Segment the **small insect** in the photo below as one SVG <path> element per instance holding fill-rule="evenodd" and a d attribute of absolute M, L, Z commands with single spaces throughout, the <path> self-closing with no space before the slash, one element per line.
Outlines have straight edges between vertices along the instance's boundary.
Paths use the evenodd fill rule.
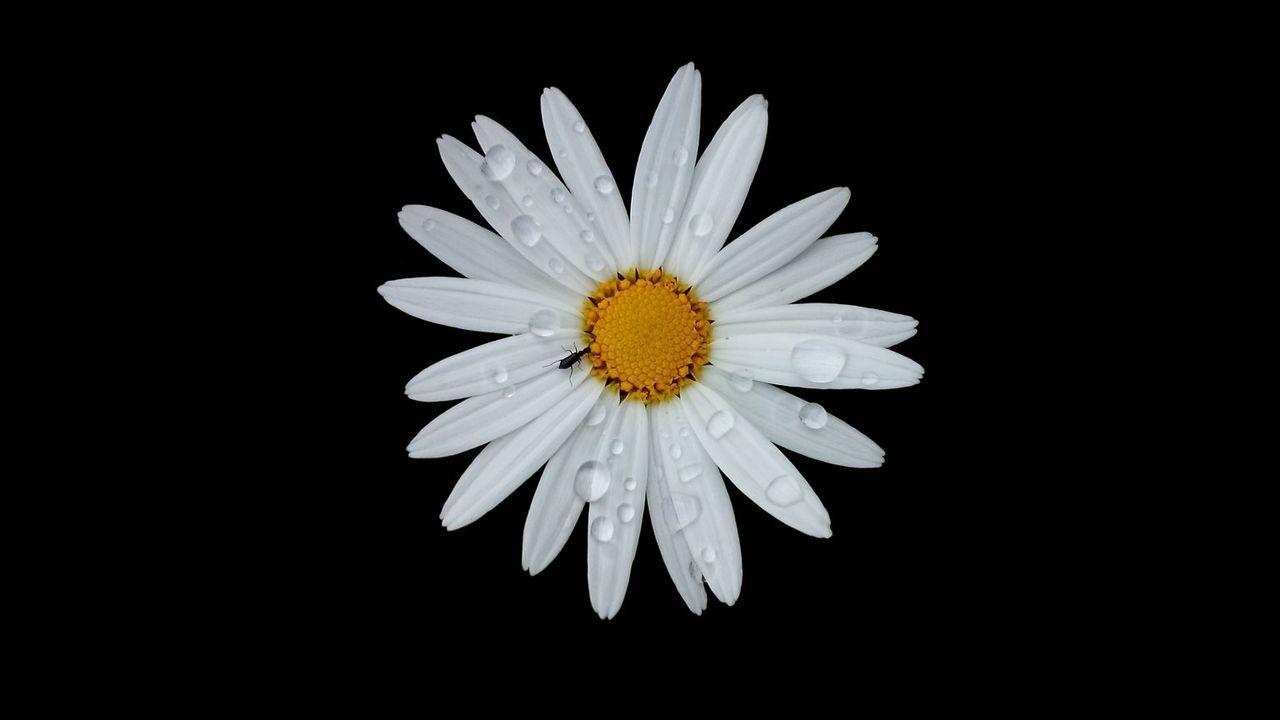
<path fill-rule="evenodd" d="M 570 369 L 570 381 L 572 378 L 573 369 L 582 356 L 589 352 L 589 346 L 581 349 L 577 349 L 575 344 L 575 348 L 572 352 L 564 348 L 569 354 L 565 357 L 558 361 L 558 369 Z"/>

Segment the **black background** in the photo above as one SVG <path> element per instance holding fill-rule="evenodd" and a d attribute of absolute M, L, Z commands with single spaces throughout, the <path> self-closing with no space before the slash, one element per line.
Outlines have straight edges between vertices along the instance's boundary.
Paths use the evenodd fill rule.
<path fill-rule="evenodd" d="M 302 454 L 317 462 L 313 481 L 299 480 L 305 526 L 280 562 L 315 582 L 312 602 L 323 605 L 328 636 L 373 639 L 404 648 L 465 648 L 477 635 L 510 638 L 538 632 L 561 638 L 770 638 L 904 655 L 925 641 L 978 637 L 1020 615 L 1046 588 L 1030 578 L 1039 554 L 1026 532 L 1042 521 L 1047 496 L 1028 483 L 1018 461 L 1026 418 L 1003 408 L 1035 351 L 1029 343 L 998 359 L 1031 301 L 1014 290 L 1022 241 L 1010 151 L 1027 107 L 1006 102 L 1013 86 L 992 79 L 992 66 L 971 59 L 923 62 L 908 49 L 860 46 L 852 39 L 802 51 L 612 48 L 607 61 L 576 53 L 470 54 L 464 63 L 438 49 L 333 63 L 308 78 L 306 127 L 323 127 L 302 164 L 322 185 L 301 210 L 324 218 L 305 246 L 328 262 L 322 346 L 309 360 L 332 384 L 296 409 L 302 421 L 325 426 Z M 879 250 L 864 266 L 809 301 L 848 303 L 908 314 L 920 320 L 919 334 L 895 348 L 927 369 L 920 386 L 888 391 L 795 391 L 856 426 L 887 450 L 886 465 L 873 471 L 838 468 L 789 453 L 831 513 L 834 537 L 820 541 L 784 527 L 730 488 L 743 551 L 744 583 L 735 607 L 712 600 L 701 618 L 690 614 L 671 584 L 648 526 L 643 530 L 625 603 L 616 618 L 602 622 L 590 608 L 586 585 L 584 522 L 546 572 L 531 578 L 520 566 L 522 528 L 538 474 L 482 519 L 451 534 L 439 526 L 439 508 L 476 451 L 445 459 L 409 460 L 403 448 L 419 429 L 452 403 L 418 404 L 403 395 L 404 383 L 425 366 L 494 337 L 431 325 L 394 310 L 375 293 L 378 284 L 397 278 L 455 274 L 401 231 L 395 214 L 405 204 L 429 204 L 481 222 L 440 162 L 434 139 L 447 133 L 474 145 L 469 125 L 474 114 L 490 115 L 547 160 L 538 99 L 544 86 L 558 86 L 577 105 L 600 145 L 626 199 L 645 128 L 672 73 L 691 60 L 703 75 L 701 148 L 744 97 L 760 92 L 770 101 L 768 137 L 760 167 L 731 238 L 781 207 L 829 187 L 850 186 L 853 200 L 828 234 L 868 231 L 879 237 Z"/>

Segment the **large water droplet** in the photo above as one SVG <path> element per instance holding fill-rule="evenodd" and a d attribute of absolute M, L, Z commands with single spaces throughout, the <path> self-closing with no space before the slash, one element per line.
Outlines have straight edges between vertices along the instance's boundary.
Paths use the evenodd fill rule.
<path fill-rule="evenodd" d="M 810 402 L 805 404 L 799 411 L 799 417 L 804 425 L 812 429 L 820 429 L 825 426 L 828 418 L 826 410 L 819 404 Z"/>
<path fill-rule="evenodd" d="M 746 369 L 740 369 L 733 372 L 730 377 L 730 381 L 733 388 L 741 392 L 749 392 L 752 388 L 754 383 L 753 376 L 750 370 Z"/>
<path fill-rule="evenodd" d="M 491 378 L 493 382 L 500 385 L 506 383 L 509 378 L 509 374 L 506 368 L 501 366 L 498 366 L 491 371 Z"/>
<path fill-rule="evenodd" d="M 646 174 L 645 182 L 647 187 L 651 188 L 655 187 L 658 183 L 659 177 L 658 173 L 654 172 L 650 172 Z"/>
<path fill-rule="evenodd" d="M 668 207 L 664 213 L 661 221 L 665 224 L 669 224 L 673 222 L 675 218 L 675 211 L 673 207 Z"/>
<path fill-rule="evenodd" d="M 614 524 L 608 517 L 601 516 L 592 523 L 591 532 L 594 539 L 600 542 L 609 542 L 612 538 L 614 534 Z"/>
<path fill-rule="evenodd" d="M 664 516 L 672 532 L 680 531 L 691 524 L 699 517 L 701 510 L 700 500 L 695 496 L 682 493 L 674 493 L 664 499 L 663 504 L 663 510 Z"/>
<path fill-rule="evenodd" d="M 521 202 L 524 207 L 532 207 L 534 203 L 534 198 L 530 195 L 526 195 L 522 198 Z"/>
<path fill-rule="evenodd" d="M 599 425 L 605 418 L 607 414 L 607 409 L 606 400 L 602 399 L 593 406 L 584 423 L 588 426 Z"/>
<path fill-rule="evenodd" d="M 567 195 L 565 190 L 557 187 L 551 191 L 551 199 L 557 204 L 563 203 L 565 200 Z"/>
<path fill-rule="evenodd" d="M 601 272 L 606 266 L 606 260 L 597 252 L 593 250 L 586 255 L 586 263 L 589 269 L 594 272 Z"/>
<path fill-rule="evenodd" d="M 509 176 L 515 167 L 516 159 L 514 153 L 504 145 L 494 145 L 487 153 L 481 167 L 482 174 L 490 180 L 499 181 L 503 180 Z"/>
<path fill-rule="evenodd" d="M 707 432 L 712 438 L 719 439 L 729 432 L 734 426 L 735 422 L 735 417 L 731 410 L 720 410 L 711 415 L 707 422 Z"/>
<path fill-rule="evenodd" d="M 582 120 L 578 120 L 573 124 L 573 128 L 575 132 L 580 133 L 584 133 L 586 129 L 586 125 Z"/>
<path fill-rule="evenodd" d="M 608 489 L 611 482 L 611 475 L 607 467 L 602 463 L 594 460 L 590 460 L 582 464 L 576 472 L 574 488 L 579 497 L 588 502 L 594 502 L 604 495 Z"/>
<path fill-rule="evenodd" d="M 861 381 L 864 386 L 872 386 L 878 384 L 881 378 L 874 372 L 868 371 L 863 374 Z"/>
<path fill-rule="evenodd" d="M 529 173 L 534 176 L 540 175 L 544 167 L 538 160 L 531 160 L 527 163 L 526 167 Z"/>
<path fill-rule="evenodd" d="M 635 518 L 635 508 L 630 504 L 624 503 L 618 507 L 618 516 L 620 521 L 624 523 L 629 523 Z"/>
<path fill-rule="evenodd" d="M 688 465 L 679 469 L 679 477 L 680 481 L 686 483 L 690 482 L 696 478 L 701 474 L 701 468 L 696 465 Z"/>
<path fill-rule="evenodd" d="M 535 220 L 530 216 L 525 213 L 514 218 L 511 224 L 512 232 L 520 242 L 530 247 L 536 245 L 542 237 L 541 229 Z"/>
<path fill-rule="evenodd" d="M 678 444 L 672 444 L 669 449 L 669 453 L 672 458 L 677 460 L 681 458 L 683 453 L 682 446 Z"/>
<path fill-rule="evenodd" d="M 766 495 L 769 500 L 778 505 L 785 506 L 793 505 L 801 499 L 803 494 L 799 484 L 795 478 L 789 475 L 782 475 L 772 481 L 766 491 Z"/>
<path fill-rule="evenodd" d="M 633 478 L 630 477 L 625 480 L 624 485 L 624 489 L 628 491 L 634 491 L 637 486 L 637 481 Z"/>
<path fill-rule="evenodd" d="M 615 185 L 613 179 L 608 176 L 598 176 L 594 182 L 594 186 L 597 191 L 602 194 L 610 194 L 614 189 Z"/>
<path fill-rule="evenodd" d="M 421 226 L 422 230 L 426 232 L 430 232 L 434 230 L 437 224 L 435 220 L 428 218 L 423 222 Z"/>
<path fill-rule="evenodd" d="M 683 146 L 681 146 L 674 151 L 672 161 L 677 166 L 683 166 L 688 162 L 689 156 L 689 152 L 687 148 Z"/>
<path fill-rule="evenodd" d="M 530 332 L 539 337 L 548 337 L 560 329 L 560 323 L 558 314 L 551 310 L 544 309 L 536 312 L 531 316 L 529 324 Z"/>
<path fill-rule="evenodd" d="M 564 271 L 564 263 L 558 258 L 552 257 L 548 262 L 548 267 L 553 273 L 560 274 Z"/>
<path fill-rule="evenodd" d="M 715 550 L 710 547 L 706 547 L 701 552 L 701 557 L 704 563 L 713 563 L 716 559 L 717 555 Z"/>
<path fill-rule="evenodd" d="M 711 232 L 714 222 L 711 216 L 705 213 L 699 213 L 691 218 L 689 222 L 689 228 L 693 235 L 699 237 L 705 236 Z"/>
<path fill-rule="evenodd" d="M 580 239 L 585 243 L 591 243 L 595 242 L 595 237 L 593 231 L 589 229 L 584 229 L 580 234 Z"/>
<path fill-rule="evenodd" d="M 840 348 L 823 340 L 811 339 L 800 342 L 793 347 L 791 357 L 792 366 L 799 375 L 806 380 L 817 383 L 828 383 L 838 377 L 846 362 L 846 356 Z"/>
<path fill-rule="evenodd" d="M 620 455 L 624 451 L 625 447 L 624 442 L 620 439 L 616 439 L 611 442 L 610 450 L 613 455 Z"/>

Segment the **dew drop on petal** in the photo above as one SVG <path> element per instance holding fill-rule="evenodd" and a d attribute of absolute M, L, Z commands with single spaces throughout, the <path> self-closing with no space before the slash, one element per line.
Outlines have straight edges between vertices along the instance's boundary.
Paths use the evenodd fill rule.
<path fill-rule="evenodd" d="M 782 475 L 773 480 L 769 485 L 766 491 L 767 498 L 772 502 L 781 506 L 793 505 L 800 500 L 803 494 L 799 484 L 794 477 L 787 475 Z"/>
<path fill-rule="evenodd" d="M 682 493 L 673 493 L 662 501 L 664 517 L 673 532 L 682 530 L 698 519 L 701 512 L 701 504 L 699 499 L 695 496 Z"/>
<path fill-rule="evenodd" d="M 701 552 L 701 557 L 704 563 L 712 563 L 716 560 L 717 555 L 714 549 L 710 547 L 706 547 Z"/>
<path fill-rule="evenodd" d="M 601 543 L 608 542 L 613 538 L 614 532 L 614 524 L 608 517 L 601 516 L 592 523 L 591 532 L 593 538 Z"/>
<path fill-rule="evenodd" d="M 637 481 L 633 478 L 630 477 L 625 480 L 624 485 L 624 489 L 628 491 L 634 491 L 637 486 Z"/>
<path fill-rule="evenodd" d="M 493 382 L 500 385 L 504 384 L 508 381 L 509 377 L 508 371 L 505 367 L 499 366 L 494 368 L 491 375 Z"/>
<path fill-rule="evenodd" d="M 828 383 L 838 377 L 847 360 L 845 353 L 839 347 L 821 340 L 811 339 L 800 342 L 792 348 L 791 363 L 796 372 L 805 380 L 817 383 Z"/>
<path fill-rule="evenodd" d="M 675 212 L 674 208 L 668 207 L 664 214 L 661 221 L 665 224 L 669 224 L 673 222 L 675 218 Z"/>
<path fill-rule="evenodd" d="M 436 220 L 428 218 L 422 223 L 421 227 L 423 231 L 427 232 L 431 232 L 435 229 L 436 225 Z"/>
<path fill-rule="evenodd" d="M 508 387 L 503 393 L 503 398 L 512 398 L 515 392 L 515 387 Z"/>
<path fill-rule="evenodd" d="M 734 427 L 735 421 L 735 417 L 731 410 L 720 410 L 711 415 L 707 422 L 707 431 L 710 436 L 715 439 L 720 439 L 725 435 Z"/>
<path fill-rule="evenodd" d="M 563 211 L 567 214 L 572 215 L 574 211 L 572 203 L 567 203 L 563 205 Z"/>
<path fill-rule="evenodd" d="M 683 166 L 688 162 L 689 156 L 689 152 L 687 148 L 683 146 L 681 146 L 674 151 L 672 161 L 677 166 Z"/>
<path fill-rule="evenodd" d="M 560 274 L 564 271 L 564 263 L 558 258 L 552 257 L 548 262 L 548 267 L 553 273 Z"/>
<path fill-rule="evenodd" d="M 733 372 L 730 377 L 730 381 L 733 388 L 741 392 L 749 392 L 752 388 L 754 383 L 753 376 L 750 370 L 746 369 L 740 369 Z"/>
<path fill-rule="evenodd" d="M 669 452 L 670 456 L 674 459 L 681 459 L 683 452 L 681 445 L 677 443 L 670 445 Z"/>
<path fill-rule="evenodd" d="M 608 469 L 603 463 L 593 460 L 589 460 L 581 465 L 576 472 L 574 484 L 575 491 L 580 498 L 588 502 L 594 502 L 604 495 L 608 489 L 611 482 L 611 475 Z"/>
<path fill-rule="evenodd" d="M 879 383 L 880 377 L 874 372 L 868 371 L 863 374 L 861 381 L 864 386 L 873 386 Z"/>
<path fill-rule="evenodd" d="M 589 229 L 584 229 L 579 236 L 583 243 L 591 243 L 595 241 L 595 237 L 593 231 Z"/>
<path fill-rule="evenodd" d="M 613 455 L 620 455 L 624 451 L 625 447 L 624 442 L 620 439 L 616 439 L 611 442 L 610 450 Z"/>
<path fill-rule="evenodd" d="M 527 163 L 526 167 L 529 173 L 534 176 L 540 175 L 543 170 L 543 166 L 538 160 L 531 160 Z"/>
<path fill-rule="evenodd" d="M 573 128 L 575 132 L 580 133 L 584 133 L 586 129 L 585 123 L 580 119 L 573 124 Z"/>
<path fill-rule="evenodd" d="M 679 477 L 680 481 L 686 483 L 690 482 L 696 478 L 701 474 L 701 468 L 696 465 L 687 465 L 679 469 Z"/>
<path fill-rule="evenodd" d="M 591 410 L 585 420 L 586 426 L 595 426 L 600 424 L 606 417 L 607 411 L 606 401 L 602 398 Z"/>
<path fill-rule="evenodd" d="M 681 437 L 689 437 L 689 430 L 687 426 L 681 426 L 678 433 Z"/>
<path fill-rule="evenodd" d="M 547 337 L 553 334 L 560 329 L 560 323 L 558 314 L 552 310 L 545 309 L 535 312 L 531 317 L 529 323 L 529 329 L 532 334 L 541 337 Z"/>
<path fill-rule="evenodd" d="M 557 204 L 563 203 L 566 198 L 566 191 L 559 187 L 552 189 L 550 196 L 552 200 Z"/>
<path fill-rule="evenodd" d="M 832 316 L 831 321 L 834 326 L 839 329 L 844 320 L 843 311 L 838 311 Z"/>
<path fill-rule="evenodd" d="M 541 230 L 538 224 L 530 215 L 523 214 L 514 218 L 511 223 L 512 232 L 520 242 L 527 246 L 532 247 L 538 243 L 542 236 Z"/>
<path fill-rule="evenodd" d="M 805 404 L 799 411 L 799 417 L 805 426 L 812 429 L 820 429 L 826 425 L 828 416 L 826 411 L 822 405 L 810 402 Z"/>
<path fill-rule="evenodd" d="M 516 162 L 515 154 L 504 145 L 499 144 L 490 148 L 481 166 L 482 174 L 490 180 L 501 181 L 507 178 L 514 169 Z"/>
<path fill-rule="evenodd" d="M 485 196 L 485 201 L 489 208 L 493 210 L 497 210 L 500 208 L 501 204 L 497 197 L 491 195 Z"/>
<path fill-rule="evenodd" d="M 588 222 L 594 222 L 596 218 L 595 214 L 590 212 L 586 213 L 586 218 Z"/>
<path fill-rule="evenodd" d="M 691 218 L 689 222 L 689 229 L 695 237 L 702 237 L 707 235 L 711 232 L 714 222 L 710 215 L 705 213 L 699 213 Z"/>
<path fill-rule="evenodd" d="M 610 194 L 614 189 L 615 185 L 613 179 L 608 176 L 598 176 L 594 182 L 594 186 L 597 191 L 602 194 Z"/>
<path fill-rule="evenodd" d="M 601 272 L 606 266 L 606 262 L 603 257 L 597 252 L 593 250 L 586 257 L 586 263 L 589 269 L 594 272 Z"/>
<path fill-rule="evenodd" d="M 654 172 L 650 172 L 646 174 L 645 183 L 647 187 L 651 188 L 655 187 L 658 183 L 659 177 L 658 173 Z"/>
<path fill-rule="evenodd" d="M 629 523 L 635 518 L 635 508 L 630 504 L 624 503 L 618 507 L 618 514 L 619 520 L 623 523 Z"/>
<path fill-rule="evenodd" d="M 524 207 L 532 207 L 534 203 L 534 199 L 530 195 L 526 195 L 522 198 L 521 202 Z"/>

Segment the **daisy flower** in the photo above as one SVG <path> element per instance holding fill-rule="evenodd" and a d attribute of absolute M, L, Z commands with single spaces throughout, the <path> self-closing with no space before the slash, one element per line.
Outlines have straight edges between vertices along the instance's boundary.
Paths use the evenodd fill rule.
<path fill-rule="evenodd" d="M 497 235 L 455 215 L 427 206 L 406 206 L 398 217 L 405 232 L 462 275 L 389 281 L 378 290 L 395 308 L 430 322 L 505 336 L 443 360 L 418 373 L 407 385 L 408 397 L 421 401 L 463 400 L 431 421 L 407 446 L 411 458 L 440 458 L 483 446 L 444 504 L 441 519 L 449 531 L 473 523 L 543 467 L 523 532 L 523 568 L 536 575 L 556 557 L 586 507 L 590 603 L 602 618 L 614 617 L 622 605 L 646 512 L 668 572 L 688 608 L 699 615 L 707 604 L 706 588 L 726 605 L 736 602 L 742 582 L 742 561 L 735 519 L 723 478 L 780 522 L 814 537 L 830 537 L 830 516 L 809 484 L 780 448 L 848 468 L 879 467 L 882 449 L 843 421 L 779 387 L 889 389 L 919 383 L 923 370 L 917 363 L 887 348 L 915 334 L 916 321 L 904 315 L 849 305 L 793 303 L 842 279 L 876 252 L 876 238 L 866 232 L 822 237 L 850 200 L 848 188 L 829 189 L 783 208 L 726 244 L 762 155 L 768 104 L 760 95 L 749 97 L 727 118 L 698 158 L 701 77 L 690 63 L 672 77 L 643 141 L 628 208 L 584 118 L 561 91 L 547 88 L 540 101 L 553 169 L 498 123 L 480 115 L 472 126 L 483 154 L 447 135 L 437 141 L 445 167 Z"/>

